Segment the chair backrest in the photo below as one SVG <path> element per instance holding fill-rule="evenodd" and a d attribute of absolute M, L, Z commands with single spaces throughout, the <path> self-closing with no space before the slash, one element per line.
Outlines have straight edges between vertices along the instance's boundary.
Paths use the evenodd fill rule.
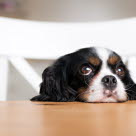
<path fill-rule="evenodd" d="M 0 100 L 6 100 L 7 93 L 8 69 L 8 61 L 10 61 L 14 66 L 23 76 L 38 93 L 40 88 L 38 86 L 41 81 L 41 78 L 35 71 L 31 66 L 24 58 L 41 59 L 55 59 L 60 56 L 74 51 L 80 48 L 94 46 L 103 46 L 111 49 L 116 51 L 124 56 L 130 56 L 128 57 L 122 57 L 129 61 L 128 66 L 132 76 L 136 83 L 136 71 L 135 67 L 136 63 L 136 56 L 135 58 L 136 50 L 136 37 L 135 39 L 136 33 L 136 18 L 128 19 L 124 20 L 104 22 L 98 23 L 61 23 L 45 22 L 27 21 L 15 19 L 3 18 L 1 16 L 0 21 L 0 71 L 1 77 L 0 79 L 1 83 L 0 87 L 2 91 L 1 90 L 0 96 Z M 132 55 L 134 57 L 129 57 Z"/>
<path fill-rule="evenodd" d="M 21 56 L 26 58 L 47 59 L 53 59 L 60 56 L 78 49 L 83 47 L 94 46 L 102 46 L 107 47 L 116 51 L 124 55 L 136 54 L 136 18 L 128 19 L 124 20 L 104 22 L 98 23 L 61 23 L 43 22 L 25 21 L 16 19 L 0 18 L 0 54 L 16 56 Z"/>

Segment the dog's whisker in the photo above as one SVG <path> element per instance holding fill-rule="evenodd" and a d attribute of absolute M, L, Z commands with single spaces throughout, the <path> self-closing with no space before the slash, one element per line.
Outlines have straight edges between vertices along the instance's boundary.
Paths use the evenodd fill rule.
<path fill-rule="evenodd" d="M 87 86 L 90 87 L 89 83 L 88 85 L 85 79 L 85 75 L 84 77 L 84 81 Z"/>
<path fill-rule="evenodd" d="M 131 84 L 127 86 L 126 86 L 125 90 L 129 90 L 130 89 L 134 86 L 135 86 L 135 84 Z"/>

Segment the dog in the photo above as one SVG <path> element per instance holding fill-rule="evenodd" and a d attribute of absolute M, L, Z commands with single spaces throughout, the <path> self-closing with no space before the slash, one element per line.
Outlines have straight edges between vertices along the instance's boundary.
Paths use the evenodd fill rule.
<path fill-rule="evenodd" d="M 45 69 L 42 75 L 42 82 L 40 88 L 40 95 L 36 96 L 31 99 L 33 101 L 45 101 L 66 102 L 77 101 L 98 103 L 105 102 L 123 102 L 129 100 L 136 100 L 136 86 L 130 75 L 129 71 L 126 66 L 121 57 L 115 52 L 105 48 L 97 47 L 91 47 L 89 48 L 84 48 L 72 53 L 66 55 L 61 57 L 57 60 L 50 66 Z"/>

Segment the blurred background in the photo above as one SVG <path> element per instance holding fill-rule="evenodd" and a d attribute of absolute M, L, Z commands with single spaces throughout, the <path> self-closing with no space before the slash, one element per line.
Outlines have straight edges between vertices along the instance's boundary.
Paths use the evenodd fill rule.
<path fill-rule="evenodd" d="M 50 21 L 61 22 L 59 21 L 66 22 L 80 22 L 101 21 L 117 19 L 127 18 L 136 16 L 136 0 L 0 0 L 0 15 L 5 16 L 19 18 L 34 20 L 46 21 Z"/>
<path fill-rule="evenodd" d="M 28 20 L 31 22 L 42 23 L 39 25 L 44 27 L 44 22 L 47 26 L 49 24 L 47 23 L 67 24 L 86 23 L 94 23 L 92 24 L 114 21 L 118 21 L 118 20 L 135 18 L 136 16 L 136 0 L 0 0 L 0 16 L 3 17 L 7 17 L 11 19 L 16 19 L 17 23 L 19 19 Z M 8 84 L 6 96 L 6 100 L 26 100 L 37 94 L 37 93 L 34 89 L 13 65 L 9 62 L 8 77 Z M 52 64 L 55 59 L 55 57 L 51 57 L 44 59 L 40 59 L 40 57 L 37 59 L 28 57 L 26 59 L 29 65 L 33 67 L 36 73 L 41 77 L 42 72 L 48 65 Z M 62 52 L 58 56 L 60 49 L 57 50 L 57 45 L 54 43 L 56 50 L 57 53 L 56 58 L 63 54 Z M 11 34 L 15 32 L 9 32 L 10 23 L 7 24 L 9 25 L 4 28 L 4 29 Z M 121 46 L 121 50 L 122 48 L 126 52 L 126 54 L 129 49 L 128 46 L 125 50 L 125 46 Z M 64 49 L 68 51 L 68 52 L 73 50 L 74 52 L 74 47 L 69 50 L 65 49 L 65 45 L 64 44 Z M 45 49 L 49 48 L 46 44 L 42 50 L 47 50 Z M 85 41 L 85 45 L 82 46 L 86 48 L 86 42 L 88 45 L 88 41 L 83 40 Z M 134 35 L 132 36 L 131 34 L 131 38 L 135 39 Z M 21 36 L 21 32 L 16 34 Z M 26 45 L 29 49 L 30 44 Z M 116 49 L 118 50 L 119 46 L 117 45 Z M 52 53 L 50 49 L 49 50 L 50 54 Z M 34 30 L 35 28 L 36 27 L 31 28 Z M 24 37 L 23 40 L 27 40 Z M 135 52 L 131 53 L 135 55 Z M 113 46 L 109 48 L 114 48 Z M 101 40 L 97 42 L 101 42 Z M 3 44 L 0 46 L 4 46 Z M 10 47 L 13 45 L 9 45 Z M 8 38 L 7 40 L 4 41 L 8 41 Z M 2 20 L 0 24 L 1 25 Z M 3 37 L 0 38 L 3 39 Z M 34 37 L 33 40 L 35 40 Z M 17 45 L 20 46 L 20 44 Z M 32 49 L 31 52 L 33 52 Z"/>

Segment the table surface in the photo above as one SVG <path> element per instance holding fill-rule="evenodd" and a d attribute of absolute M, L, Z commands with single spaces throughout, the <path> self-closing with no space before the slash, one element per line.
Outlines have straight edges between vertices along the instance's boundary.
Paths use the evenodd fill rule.
<path fill-rule="evenodd" d="M 69 102 L 41 102 L 19 101 L 9 101 L 7 102 L 0 102 L 0 136 L 136 136 L 136 101 L 131 101 L 123 103 L 91 103 Z"/>

